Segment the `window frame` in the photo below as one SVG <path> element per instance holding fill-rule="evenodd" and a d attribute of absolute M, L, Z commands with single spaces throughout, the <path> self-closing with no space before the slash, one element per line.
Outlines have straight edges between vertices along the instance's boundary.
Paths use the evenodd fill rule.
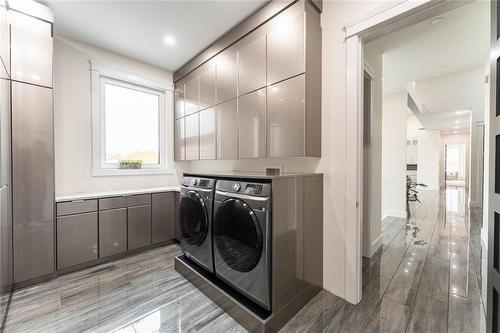
<path fill-rule="evenodd" d="M 90 69 L 91 75 L 92 131 L 92 176 L 114 176 L 137 175 L 166 174 L 175 174 L 173 147 L 173 87 L 167 87 L 161 83 L 109 69 L 100 64 L 91 61 L 91 65 Z M 158 147 L 159 151 L 159 164 L 143 164 L 141 169 L 119 169 L 119 163 L 106 163 L 105 102 L 105 88 L 106 84 L 111 84 L 120 87 L 157 95 L 159 102 L 159 124 L 159 143 Z"/>

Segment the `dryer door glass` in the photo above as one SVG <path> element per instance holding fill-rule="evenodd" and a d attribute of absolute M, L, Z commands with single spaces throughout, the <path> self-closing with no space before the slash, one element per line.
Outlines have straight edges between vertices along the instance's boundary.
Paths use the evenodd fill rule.
<path fill-rule="evenodd" d="M 226 200 L 220 205 L 215 214 L 214 221 L 214 242 L 218 252 L 226 264 L 234 270 L 242 272 L 247 272 L 253 269 L 258 263 L 262 254 L 263 244 L 262 233 L 259 222 L 251 208 L 241 200 L 232 198 Z"/>
<path fill-rule="evenodd" d="M 180 225 L 182 238 L 191 246 L 197 246 L 201 245 L 207 236 L 208 230 L 208 218 L 206 208 L 202 198 L 196 191 L 188 191 L 182 195 L 180 206 Z"/>

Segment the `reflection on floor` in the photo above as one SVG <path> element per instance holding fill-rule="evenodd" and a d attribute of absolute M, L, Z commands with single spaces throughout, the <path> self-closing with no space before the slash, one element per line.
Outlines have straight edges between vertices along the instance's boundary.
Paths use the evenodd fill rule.
<path fill-rule="evenodd" d="M 283 332 L 473 332 L 484 331 L 484 315 L 480 290 L 481 248 L 479 238 L 481 221 L 480 210 L 470 214 L 466 208 L 466 196 L 463 188 L 449 188 L 446 192 L 428 191 L 421 193 L 421 203 L 411 203 L 412 216 L 409 220 L 394 218 L 383 220 L 383 245 L 373 258 L 363 261 L 363 299 L 356 307 L 325 291 L 318 295 L 283 328 Z M 180 252 L 177 245 L 172 245 L 108 264 L 63 276 L 55 280 L 14 293 L 4 332 L 127 332 L 136 333 L 201 331 L 206 332 L 244 332 L 243 328 L 177 273 L 173 270 L 173 257 Z"/>

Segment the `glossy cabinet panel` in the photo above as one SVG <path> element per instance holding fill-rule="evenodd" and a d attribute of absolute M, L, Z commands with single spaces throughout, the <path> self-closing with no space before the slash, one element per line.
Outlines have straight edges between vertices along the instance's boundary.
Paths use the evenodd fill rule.
<path fill-rule="evenodd" d="M 10 71 L 10 29 L 9 25 L 7 21 L 7 13 L 5 3 L 0 1 L 0 78 L 9 78 L 10 76 L 9 69 Z"/>
<path fill-rule="evenodd" d="M 59 202 L 56 207 L 57 216 L 76 214 L 97 211 L 97 200 L 83 200 L 81 201 Z"/>
<path fill-rule="evenodd" d="M 54 159 L 52 89 L 45 88 L 17 82 L 12 82 L 12 158 L 13 180 L 13 211 L 14 271 L 15 282 L 20 282 L 53 273 L 55 269 L 54 208 Z"/>
<path fill-rule="evenodd" d="M 140 206 L 129 207 L 127 212 L 128 236 L 128 250 L 131 250 L 141 248 L 147 246 L 151 244 L 151 205 L 144 205 Z"/>
<path fill-rule="evenodd" d="M 238 96 L 240 96 L 254 90 L 264 87 L 266 84 L 266 37 L 263 36 L 242 47 L 238 52 Z"/>
<path fill-rule="evenodd" d="M 57 218 L 57 268 L 61 269 L 75 265 L 98 259 L 98 219 L 97 212 L 69 215 Z"/>
<path fill-rule="evenodd" d="M 185 160 L 185 118 L 179 118 L 181 119 L 176 119 L 174 123 L 175 128 L 174 129 L 174 159 L 177 161 Z"/>
<path fill-rule="evenodd" d="M 11 148 L 10 111 L 10 81 L 0 79 L 0 151 L 1 161 L 0 166 L 1 170 L 0 203 L 0 293 L 10 290 L 13 283 L 13 258 L 12 235 L 13 230 L 12 221 L 12 200 L 11 171 L 10 167 L 11 155 L 10 156 Z"/>
<path fill-rule="evenodd" d="M 99 257 L 101 258 L 121 253 L 127 251 L 127 208 L 121 208 L 117 209 L 109 210 L 99 212 Z"/>
<path fill-rule="evenodd" d="M 216 103 L 220 103 L 236 98 L 237 94 L 237 54 L 234 48 L 230 48 L 215 56 L 216 70 Z"/>
<path fill-rule="evenodd" d="M 277 28 L 270 32 L 267 36 L 267 84 L 272 84 L 277 82 L 305 72 L 305 42 L 304 19 L 304 13 L 301 14 L 289 20 L 280 23 Z"/>
<path fill-rule="evenodd" d="M 238 129 L 237 106 L 237 101 L 234 99 L 217 106 L 217 159 L 234 159 L 238 158 Z"/>
<path fill-rule="evenodd" d="M 174 103 L 175 115 L 175 119 L 177 119 L 184 116 L 185 112 L 184 107 L 185 102 L 184 95 L 184 84 L 179 84 L 174 93 Z"/>
<path fill-rule="evenodd" d="M 185 117 L 185 160 L 199 160 L 199 113 L 195 113 Z"/>
<path fill-rule="evenodd" d="M 267 87 L 267 147 L 268 157 L 297 157 L 304 156 L 305 150 L 305 75 L 301 75 Z"/>
<path fill-rule="evenodd" d="M 15 80 L 48 87 L 52 87 L 52 64 L 53 46 L 52 29 L 51 24 L 13 11 L 9 11 L 8 19 L 11 24 L 11 78 Z"/>
<path fill-rule="evenodd" d="M 187 81 L 184 86 L 184 114 L 188 115 L 198 111 L 199 109 L 199 85 L 198 76 L 195 76 Z"/>
<path fill-rule="evenodd" d="M 266 89 L 264 88 L 238 98 L 238 120 L 239 128 L 238 132 L 239 138 L 239 158 L 257 158 L 266 157 Z"/>
<path fill-rule="evenodd" d="M 214 64 L 210 64 L 207 69 L 204 70 L 199 76 L 199 103 L 200 109 L 204 109 L 213 106 L 215 103 L 215 96 L 216 92 L 215 85 L 215 77 L 216 69 Z"/>
<path fill-rule="evenodd" d="M 199 132 L 200 154 L 200 159 L 216 159 L 216 115 L 215 108 L 209 108 L 199 112 Z"/>
<path fill-rule="evenodd" d="M 179 242 L 181 241 L 181 231 L 179 222 L 180 220 L 180 196 L 179 192 L 175 192 L 174 195 L 174 239 Z"/>
<path fill-rule="evenodd" d="M 174 192 L 167 192 L 163 193 L 156 193 L 152 194 L 152 233 L 151 231 L 152 239 L 152 244 L 156 244 L 174 239 L 174 221 L 175 219 L 174 214 L 175 196 Z"/>

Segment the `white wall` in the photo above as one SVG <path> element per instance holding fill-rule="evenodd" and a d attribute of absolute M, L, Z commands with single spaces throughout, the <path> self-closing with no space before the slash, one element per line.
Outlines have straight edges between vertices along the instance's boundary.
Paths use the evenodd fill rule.
<path fill-rule="evenodd" d="M 417 167 L 417 176 L 418 182 L 427 185 L 429 190 L 438 190 L 440 187 L 440 169 L 441 146 L 441 133 L 437 130 L 418 130 Z"/>
<path fill-rule="evenodd" d="M 389 216 L 406 217 L 406 149 L 407 127 L 407 117 L 408 109 L 406 105 L 406 94 L 402 92 L 384 95 L 382 99 L 382 217 Z"/>
<path fill-rule="evenodd" d="M 164 82 L 168 84 L 172 84 L 172 73 L 125 57 L 73 41 L 62 38 L 56 38 L 54 42 L 54 100 L 55 122 L 55 157 L 56 195 L 60 195 L 84 192 L 91 192 L 165 186 L 179 184 L 177 175 L 118 176 L 110 177 L 90 177 L 92 168 L 91 125 L 91 103 L 89 59 L 98 60 L 115 69 L 138 76 Z"/>
<path fill-rule="evenodd" d="M 450 143 L 461 143 L 465 145 L 465 181 L 465 186 L 470 189 L 470 184 L 471 180 L 470 176 L 471 152 L 470 147 L 471 133 L 459 133 L 457 134 L 443 134 L 441 137 L 441 144 L 440 153 L 441 157 L 440 170 L 440 177 L 441 186 L 445 186 L 445 146 Z"/>

